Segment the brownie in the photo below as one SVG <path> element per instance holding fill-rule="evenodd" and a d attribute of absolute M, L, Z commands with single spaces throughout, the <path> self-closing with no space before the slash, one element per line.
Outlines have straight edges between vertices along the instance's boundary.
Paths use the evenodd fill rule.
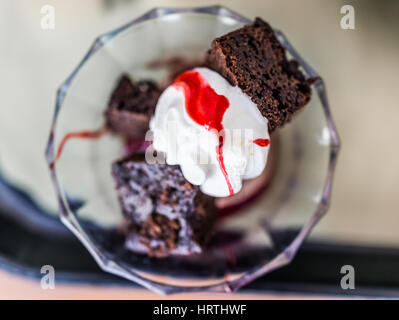
<path fill-rule="evenodd" d="M 107 126 L 114 132 L 130 139 L 137 140 L 143 140 L 149 128 L 149 121 L 154 112 L 161 91 L 155 82 L 147 81 L 132 82 L 127 75 L 123 75 L 120 79 L 110 99 L 105 115 Z"/>
<path fill-rule="evenodd" d="M 269 130 L 272 131 L 288 122 L 296 112 L 305 106 L 310 99 L 311 95 L 310 85 L 315 79 L 305 79 L 304 74 L 300 71 L 298 61 L 287 59 L 285 50 L 276 37 L 271 27 L 260 18 L 256 18 L 252 25 L 248 25 L 213 40 L 211 47 L 206 56 L 207 65 L 227 79 L 234 86 L 238 86 L 258 107 L 260 111 L 268 120 Z"/>
<path fill-rule="evenodd" d="M 184 177 L 179 166 L 172 166 L 165 164 L 148 164 L 143 154 L 137 154 L 116 162 L 111 166 L 122 211 L 128 223 L 128 228 L 126 244 L 129 250 L 157 257 L 165 257 L 171 255 L 187 255 L 195 253 L 200 253 L 210 233 L 216 217 L 216 209 L 213 198 L 202 193 L 197 186 L 190 184 Z"/>

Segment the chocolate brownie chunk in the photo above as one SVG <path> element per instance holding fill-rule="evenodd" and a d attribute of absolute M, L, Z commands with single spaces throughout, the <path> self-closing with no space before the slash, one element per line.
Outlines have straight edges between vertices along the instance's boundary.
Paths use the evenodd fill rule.
<path fill-rule="evenodd" d="M 299 65 L 296 60 L 287 60 L 285 50 L 276 37 L 271 27 L 260 18 L 256 18 L 252 25 L 248 25 L 213 40 L 211 48 L 207 54 L 206 59 L 207 65 L 225 77 L 232 85 L 237 86 L 257 105 L 263 116 L 267 117 L 270 132 L 289 121 L 296 112 L 306 105 L 311 96 L 310 85 L 315 79 L 305 79 L 304 75 L 299 69 Z"/>
<path fill-rule="evenodd" d="M 143 140 L 145 135 L 149 128 L 149 121 L 154 112 L 156 104 L 161 93 L 161 91 L 155 83 L 150 81 L 146 81 L 132 82 L 127 75 L 123 75 L 120 79 L 115 89 L 112 94 L 108 107 L 105 113 L 106 121 L 107 125 L 112 131 L 130 139 Z"/>
<path fill-rule="evenodd" d="M 148 164 L 142 154 L 137 154 L 113 163 L 112 170 L 121 207 L 124 215 L 129 223 L 126 246 L 133 251 L 145 253 L 151 256 L 162 257 L 170 255 L 187 255 L 201 252 L 211 230 L 216 216 L 216 209 L 213 198 L 203 194 L 198 187 L 191 184 L 185 179 L 179 167 L 162 164 Z"/>

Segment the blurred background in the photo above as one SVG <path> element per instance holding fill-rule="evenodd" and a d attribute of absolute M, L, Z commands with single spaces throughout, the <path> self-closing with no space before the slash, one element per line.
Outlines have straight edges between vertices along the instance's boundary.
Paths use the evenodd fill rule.
<path fill-rule="evenodd" d="M 328 213 L 313 231 L 311 238 L 324 241 L 366 245 L 399 247 L 399 132 L 398 128 L 399 114 L 398 96 L 399 46 L 398 36 L 399 24 L 399 1 L 350 0 L 346 1 L 308 0 L 295 1 L 285 0 L 222 0 L 216 1 L 97 0 L 46 0 L 22 1 L 2 0 L 0 4 L 0 68 L 2 76 L 0 80 L 0 174 L 9 181 L 27 191 L 47 210 L 55 211 L 55 199 L 44 156 L 44 152 L 53 113 L 56 91 L 84 55 L 95 37 L 128 22 L 156 6 L 201 6 L 219 4 L 224 5 L 250 18 L 260 16 L 276 28 L 282 30 L 300 53 L 325 78 L 331 108 L 342 142 L 334 184 L 332 202 Z M 340 8 L 348 3 L 355 8 L 355 30 L 342 30 Z M 45 5 L 55 6 L 55 30 L 42 30 L 41 25 L 41 8 Z"/>

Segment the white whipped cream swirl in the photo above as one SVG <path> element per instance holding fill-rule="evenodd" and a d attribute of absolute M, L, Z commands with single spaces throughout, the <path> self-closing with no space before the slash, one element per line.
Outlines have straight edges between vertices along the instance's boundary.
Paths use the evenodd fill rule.
<path fill-rule="evenodd" d="M 253 143 L 257 139 L 269 140 L 268 123 L 266 118 L 262 116 L 257 107 L 240 88 L 231 86 L 221 75 L 207 68 L 194 68 L 217 94 L 225 96 L 229 100 L 229 105 L 222 119 L 222 124 L 224 129 L 221 153 L 218 153 L 219 139 L 218 132 L 208 130 L 207 126 L 199 125 L 187 112 L 184 91 L 173 85 L 169 86 L 160 97 L 156 107 L 155 114 L 150 123 L 150 128 L 153 133 L 153 146 L 155 150 L 165 153 L 167 165 L 180 165 L 183 174 L 188 181 L 195 185 L 199 185 L 202 192 L 215 197 L 225 197 L 241 191 L 243 180 L 257 177 L 262 173 L 266 165 L 269 147 Z M 225 172 L 221 166 L 220 155 L 222 155 Z"/>

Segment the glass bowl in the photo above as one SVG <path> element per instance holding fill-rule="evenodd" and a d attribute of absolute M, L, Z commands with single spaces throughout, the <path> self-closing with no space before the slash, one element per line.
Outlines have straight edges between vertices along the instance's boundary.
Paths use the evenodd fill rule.
<path fill-rule="evenodd" d="M 277 151 L 278 164 L 271 182 L 258 198 L 240 212 L 220 221 L 217 230 L 208 247 L 199 255 L 158 259 L 132 253 L 126 249 L 120 231 L 123 220 L 111 174 L 111 163 L 123 154 L 123 142 L 110 134 L 96 140 L 75 139 L 68 142 L 58 162 L 54 167 L 55 154 L 64 136 L 70 132 L 100 128 L 104 121 L 103 114 L 114 86 L 121 74 L 126 73 L 136 80 L 145 79 L 162 80 L 166 73 L 164 69 L 150 67 L 153 62 L 178 55 L 190 59 L 201 57 L 209 47 L 212 39 L 252 22 L 225 7 L 214 7 L 177 9 L 157 8 L 126 25 L 97 38 L 87 54 L 58 91 L 53 122 L 46 152 L 47 159 L 58 198 L 60 219 L 80 240 L 104 271 L 126 278 L 158 293 L 168 293 L 198 291 L 232 292 L 261 276 L 290 262 L 311 230 L 327 210 L 330 198 L 331 187 L 339 144 L 339 138 L 330 114 L 324 84 L 321 79 L 312 85 L 312 99 L 303 111 L 297 115 L 293 121 L 278 131 L 278 140 L 276 134 L 271 140 L 279 141 Z M 291 56 L 298 60 L 307 76 L 314 77 L 319 76 L 297 53 L 282 33 L 276 30 L 276 35 Z"/>

